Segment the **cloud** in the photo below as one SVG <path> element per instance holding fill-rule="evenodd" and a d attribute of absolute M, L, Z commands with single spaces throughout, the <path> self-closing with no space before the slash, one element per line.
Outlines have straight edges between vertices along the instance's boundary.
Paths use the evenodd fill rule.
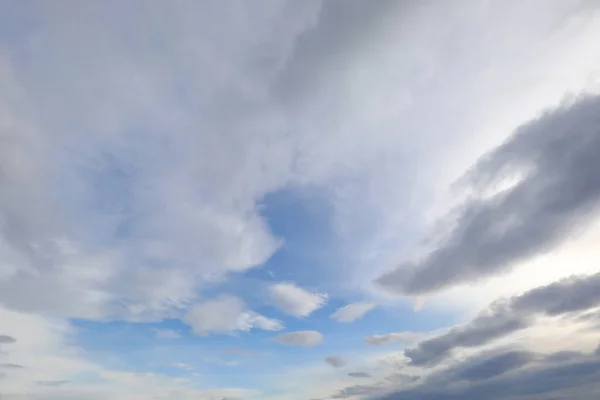
<path fill-rule="evenodd" d="M 202 302 L 208 285 L 227 285 L 230 274 L 240 278 L 269 259 L 282 243 L 259 205 L 272 194 L 298 188 L 318 191 L 327 201 L 336 243 L 322 243 L 328 264 L 303 263 L 312 282 L 303 283 L 335 295 L 332 286 L 347 286 L 361 293 L 390 252 L 402 251 L 418 231 L 431 189 L 439 187 L 439 176 L 454 168 L 453 160 L 470 159 L 463 152 L 482 150 L 479 142 L 495 141 L 494 128 L 522 120 L 566 90 L 576 89 L 598 65 L 598 47 L 597 20 L 574 3 L 535 1 L 530 5 L 470 1 L 464 5 L 383 1 L 375 5 L 353 0 L 341 4 L 316 1 L 217 2 L 109 2 L 3 7 L 1 14 L 0 91 L 0 304 L 24 315 L 51 315 L 45 330 L 33 323 L 21 332 L 5 331 L 19 341 L 1 348 L 16 362 L 36 371 L 9 371 L 6 378 L 21 398 L 40 400 L 49 396 L 28 382 L 90 376 L 90 365 L 80 357 L 80 350 L 64 344 L 48 325 L 62 331 L 67 319 L 149 321 L 183 317 L 189 307 Z M 111 385 L 78 391 L 74 384 L 52 389 L 62 399 L 176 398 L 180 399 L 267 398 L 236 390 L 195 391 L 160 376 L 121 373 L 105 374 Z M 242 308 L 240 326 L 272 326 L 273 321 Z M 183 344 L 160 342 L 156 349 Z M 229 324 L 211 323 L 219 329 Z"/>
<path fill-rule="evenodd" d="M 371 375 L 365 372 L 352 372 L 347 375 L 354 378 L 370 378 L 371 376 Z"/>
<path fill-rule="evenodd" d="M 423 337 L 423 334 L 419 333 L 411 332 L 398 332 L 394 333 L 368 336 L 364 339 L 367 344 L 377 346 L 386 346 L 398 342 L 410 342 L 414 341 Z"/>
<path fill-rule="evenodd" d="M 317 346 L 323 342 L 323 336 L 320 332 L 314 331 L 296 331 L 286 333 L 276 336 L 273 340 L 280 344 L 292 346 L 311 347 Z"/>
<path fill-rule="evenodd" d="M 341 357 L 337 356 L 330 356 L 325 359 L 325 362 L 331 366 L 335 368 L 341 368 L 347 365 L 346 361 Z"/>
<path fill-rule="evenodd" d="M 326 303 L 327 295 L 319 293 L 311 293 L 291 283 L 278 283 L 270 286 L 269 291 L 270 296 L 274 303 L 282 312 L 295 317 L 304 317 L 308 316 L 314 311 L 320 308 Z"/>
<path fill-rule="evenodd" d="M 290 55 L 299 36 L 313 25 L 320 8 L 319 0 L 299 4 L 276 2 L 254 8 L 241 2 L 232 7 L 184 2 L 161 5 L 148 3 L 133 7 L 107 3 L 73 7 L 62 6 L 50 13 L 43 4 L 22 11 L 4 10 L 17 20 L 38 14 L 35 24 L 3 36 L 0 57 L 0 86 L 4 95 L 0 105 L 0 184 L 4 189 L 0 195 L 0 257 L 0 301 L 12 309 L 94 320 L 117 319 L 152 321 L 175 317 L 196 299 L 198 287 L 224 279 L 230 272 L 242 272 L 261 265 L 280 247 L 281 239 L 274 236 L 256 206 L 267 194 L 287 187 L 293 180 L 294 141 L 285 134 L 290 124 L 281 106 L 273 101 L 269 88 Z M 40 38 L 38 44 L 29 49 L 27 59 L 17 56 L 19 44 Z M 111 21 L 110 35 L 106 35 L 95 15 L 106 15 Z M 52 98 L 59 90 L 62 94 L 61 107 Z M 157 28 L 155 15 L 165 18 L 161 28 Z M 216 34 L 219 40 L 195 40 Z M 59 242 L 68 243 L 69 252 Z M 88 61 L 74 64 L 73 59 Z"/>
<path fill-rule="evenodd" d="M 600 304 L 600 273 L 588 276 L 576 276 L 570 277 L 543 287 L 533 289 L 520 296 L 513 298 L 511 302 L 512 309 L 519 313 L 527 314 L 534 313 L 543 313 L 550 316 L 554 316 L 576 311 L 584 311 L 596 307 Z"/>
<path fill-rule="evenodd" d="M 379 392 L 382 388 L 372 385 L 353 385 L 342 389 L 337 392 L 331 396 L 331 398 L 338 399 L 343 399 L 351 397 L 360 396 L 360 397 L 365 396 L 370 396 L 374 395 Z"/>
<path fill-rule="evenodd" d="M 600 150 L 600 96 L 587 96 L 548 112 L 518 128 L 507 141 L 479 160 L 468 172 L 464 180 L 476 192 L 451 216 L 452 226 L 436 248 L 417 261 L 406 262 L 376 280 L 380 285 L 395 292 L 411 295 L 430 293 L 459 284 L 475 281 L 510 270 L 515 264 L 551 249 L 562 242 L 590 222 L 600 203 L 600 177 L 596 172 L 600 167 L 597 155 Z M 517 179 L 517 183 L 506 189 L 486 197 L 485 192 L 494 189 L 506 179 Z"/>
<path fill-rule="evenodd" d="M 592 275 L 570 277 L 543 287 L 536 288 L 505 301 L 498 301 L 494 303 L 484 312 L 471 321 L 464 325 L 455 327 L 440 335 L 420 342 L 415 348 L 405 350 L 405 355 L 410 358 L 413 365 L 434 365 L 449 355 L 453 349 L 478 347 L 530 326 L 537 315 L 548 316 L 555 316 L 578 312 L 582 312 L 600 305 L 600 273 Z"/>
<path fill-rule="evenodd" d="M 174 396 L 183 400 L 217 400 L 225 398 L 241 398 L 248 399 L 263 398 L 258 391 L 246 389 L 225 387 L 210 389 L 198 389 L 195 382 L 164 374 L 140 371 L 133 372 L 110 368 L 99 365 L 88 359 L 89 354 L 74 343 L 82 331 L 59 319 L 17 312 L 0 307 L 0 320 L 6 329 L 5 333 L 20 340 L 8 346 L 4 346 L 0 357 L 3 364 L 12 364 L 7 368 L 0 367 L 6 376 L 2 383 L 2 396 L 12 400 L 46 400 L 63 399 L 100 400 L 139 399 L 156 397 L 168 399 Z M 25 368 L 12 367 L 13 363 L 24 366 Z M 80 375 L 86 379 L 78 379 Z"/>
<path fill-rule="evenodd" d="M 256 351 L 251 349 L 237 348 L 228 348 L 222 351 L 225 352 L 223 353 L 234 355 L 245 356 L 249 356 L 257 353 L 256 352 Z"/>
<path fill-rule="evenodd" d="M 177 339 L 182 337 L 180 333 L 174 330 L 168 329 L 156 329 L 155 331 L 157 339 Z"/>
<path fill-rule="evenodd" d="M 16 341 L 16 339 L 10 336 L 6 335 L 0 335 L 0 344 L 6 344 L 15 343 Z"/>
<path fill-rule="evenodd" d="M 202 336 L 206 336 L 212 333 L 218 334 L 239 331 L 245 332 L 255 328 L 272 331 L 282 330 L 284 327 L 280 321 L 268 318 L 246 309 L 246 305 L 242 300 L 235 296 L 231 295 L 221 295 L 215 299 L 194 305 L 188 310 L 182 321 L 191 326 L 195 334 Z"/>
<path fill-rule="evenodd" d="M 534 353 L 510 351 L 504 354 L 480 355 L 456 362 L 449 367 L 433 374 L 419 384 L 405 389 L 397 389 L 391 394 L 375 397 L 381 400 L 414 400 L 418 399 L 439 400 L 451 400 L 465 398 L 484 398 L 494 400 L 501 400 L 525 397 L 533 399 L 564 399 L 579 398 L 584 399 L 593 398 L 593 394 L 600 389 L 598 378 L 600 378 L 600 360 L 596 355 L 581 354 L 567 362 L 548 361 Z M 460 384 L 456 384 L 458 379 L 462 380 Z"/>
<path fill-rule="evenodd" d="M 432 370 L 421 377 L 393 371 L 381 380 L 376 380 L 364 385 L 351 385 L 336 392 L 330 398 L 344 398 L 358 396 L 381 400 L 451 400 L 484 398 L 494 400 L 506 400 L 518 398 L 563 400 L 574 398 L 591 399 L 600 388 L 598 377 L 600 377 L 600 354 L 570 351 L 568 357 L 555 357 L 555 353 L 545 354 L 519 349 L 520 345 L 514 343 L 504 348 L 479 352 L 467 357 L 451 359 L 445 367 Z"/>
<path fill-rule="evenodd" d="M 69 381 L 65 380 L 56 380 L 52 381 L 37 381 L 36 384 L 42 386 L 53 387 L 57 387 L 65 385 L 69 383 Z"/>
<path fill-rule="evenodd" d="M 23 366 L 18 364 L 8 363 L 0 363 L 0 369 L 4 368 L 9 369 L 20 369 L 25 367 Z"/>
<path fill-rule="evenodd" d="M 469 358 L 467 362 L 464 362 L 453 368 L 447 371 L 451 379 L 472 381 L 476 381 L 488 379 L 501 375 L 506 372 L 515 371 L 539 358 L 536 354 L 525 351 L 512 350 L 504 352 L 488 354 L 484 354 Z"/>
<path fill-rule="evenodd" d="M 339 322 L 345 323 L 352 322 L 361 318 L 373 309 L 375 308 L 376 304 L 372 303 L 360 302 L 362 303 L 352 303 L 340 308 L 331 315 L 331 317 Z"/>

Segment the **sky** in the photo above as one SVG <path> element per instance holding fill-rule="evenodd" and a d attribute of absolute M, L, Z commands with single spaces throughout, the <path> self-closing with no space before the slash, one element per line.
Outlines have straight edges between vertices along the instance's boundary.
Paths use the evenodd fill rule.
<path fill-rule="evenodd" d="M 465 400 L 590 400 L 600 398 L 600 38 L 600 2 L 592 0 L 327 0 L 172 0 L 128 0 L 84 1 L 0 0 L 0 400 Z"/>

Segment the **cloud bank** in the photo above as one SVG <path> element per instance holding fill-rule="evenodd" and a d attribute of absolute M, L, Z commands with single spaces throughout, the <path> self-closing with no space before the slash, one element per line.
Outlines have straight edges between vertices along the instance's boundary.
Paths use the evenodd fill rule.
<path fill-rule="evenodd" d="M 535 256 L 555 247 L 577 232 L 597 213 L 600 203 L 600 178 L 596 172 L 600 167 L 597 154 L 600 150 L 600 96 L 586 96 L 545 113 L 538 118 L 519 127 L 507 141 L 479 160 L 465 176 L 463 184 L 470 186 L 474 192 L 448 219 L 448 232 L 436 247 L 421 259 L 404 263 L 377 279 L 378 284 L 395 292 L 411 295 L 432 293 L 458 284 L 476 281 L 510 270 L 516 263 Z M 485 192 L 493 190 L 506 179 L 518 179 L 513 185 L 492 195 L 484 196 Z"/>

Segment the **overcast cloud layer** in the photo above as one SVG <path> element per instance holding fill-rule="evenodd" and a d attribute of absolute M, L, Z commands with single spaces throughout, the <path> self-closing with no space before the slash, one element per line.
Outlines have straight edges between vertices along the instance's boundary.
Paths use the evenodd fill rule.
<path fill-rule="evenodd" d="M 459 400 L 596 400 L 600 394 L 600 92 L 600 2 L 581 0 L 465 0 L 461 1 L 273 0 L 75 1 L 4 0 L 0 2 L 0 400 L 297 400 L 316 399 Z"/>

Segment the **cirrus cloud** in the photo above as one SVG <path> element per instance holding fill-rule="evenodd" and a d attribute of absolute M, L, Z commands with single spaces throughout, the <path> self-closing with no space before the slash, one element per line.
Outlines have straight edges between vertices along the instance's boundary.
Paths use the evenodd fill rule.
<path fill-rule="evenodd" d="M 347 323 L 355 321 L 361 318 L 376 307 L 376 304 L 367 302 L 361 302 L 349 304 L 340 308 L 333 313 L 330 317 L 338 321 L 338 322 Z"/>

